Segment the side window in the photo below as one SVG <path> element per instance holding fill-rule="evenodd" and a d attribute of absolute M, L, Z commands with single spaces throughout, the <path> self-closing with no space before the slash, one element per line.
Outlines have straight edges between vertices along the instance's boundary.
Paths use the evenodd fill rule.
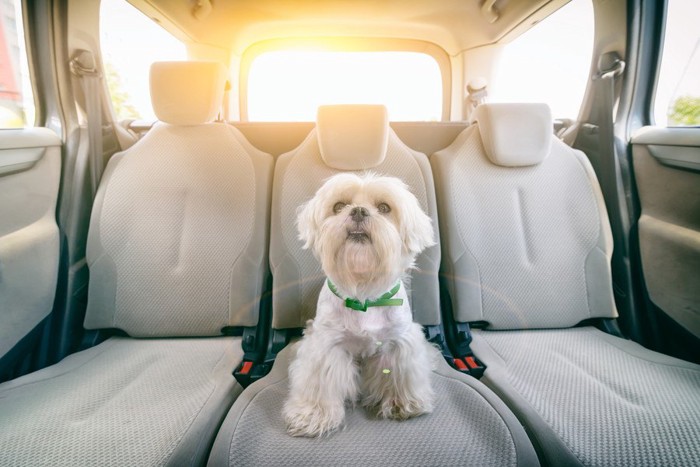
<path fill-rule="evenodd" d="M 101 47 L 104 69 L 114 111 L 118 120 L 131 119 L 156 120 L 151 104 L 149 86 L 149 70 L 152 63 L 158 61 L 187 60 L 186 46 L 152 20 L 124 0 L 101 0 L 100 33 Z"/>
<path fill-rule="evenodd" d="M 0 0 L 0 128 L 20 128 L 34 125 L 35 117 L 35 111 L 31 83 L 29 76 L 28 65 L 24 36 L 21 5 L 21 0 Z"/>
<path fill-rule="evenodd" d="M 697 19 L 700 15 L 700 3 L 696 0 L 668 0 L 663 50 L 654 103 L 654 120 L 657 125 L 666 126 L 700 126 L 700 29 L 697 24 Z"/>
<path fill-rule="evenodd" d="M 491 102 L 544 102 L 549 105 L 555 118 L 577 118 L 589 78 L 594 39 L 594 23 L 593 6 L 591 0 L 573 0 L 504 47 L 489 90 Z"/>

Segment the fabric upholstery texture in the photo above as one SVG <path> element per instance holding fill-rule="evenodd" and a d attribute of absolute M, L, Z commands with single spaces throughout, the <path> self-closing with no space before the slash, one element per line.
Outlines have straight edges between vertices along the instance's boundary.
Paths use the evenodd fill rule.
<path fill-rule="evenodd" d="M 320 106 L 318 110 L 317 123 L 318 141 L 321 157 L 327 166 L 340 170 L 366 170 L 378 166 L 384 159 L 387 151 L 389 128 L 388 115 L 386 107 L 382 105 L 335 105 L 331 106 Z"/>
<path fill-rule="evenodd" d="M 88 306 L 85 325 L 88 329 L 119 328 L 134 336 L 203 336 L 220 335 L 224 326 L 252 326 L 256 324 L 266 262 L 268 208 L 267 203 L 272 167 L 271 157 L 247 146 L 237 129 L 223 123 L 195 126 L 157 125 L 127 152 L 113 157 L 106 170 L 95 202 L 88 241 L 87 257 L 91 275 Z"/>
<path fill-rule="evenodd" d="M 555 465 L 565 460 L 591 466 L 661 466 L 700 466 L 700 366 L 652 352 L 633 342 L 611 336 L 593 328 L 585 327 L 564 330 L 496 331 L 474 331 L 473 351 L 489 365 L 483 381 L 493 386 L 517 413 L 532 424 L 545 423 L 535 431 L 539 442 L 550 449 L 557 444 L 548 439 L 546 431 L 552 430 L 564 445 L 558 447 L 558 456 L 548 459 Z"/>
<path fill-rule="evenodd" d="M 611 286 L 610 258 L 612 253 L 612 240 L 608 221 L 600 190 L 586 157 L 557 140 L 552 141 L 550 154 L 539 164 L 525 167 L 502 167 L 489 162 L 477 126 L 472 126 L 464 130 L 451 146 L 433 155 L 431 161 L 440 195 L 439 202 L 441 226 L 443 233 L 443 266 L 456 320 L 464 322 L 485 321 L 494 329 L 550 328 L 572 326 L 586 318 L 616 316 Z"/>
<path fill-rule="evenodd" d="M 466 129 L 451 146 L 431 157 L 438 189 L 443 238 L 443 268 L 457 321 L 486 321 L 486 329 L 473 331 L 472 351 L 487 367 L 482 380 L 507 402 L 527 428 L 543 463 L 550 465 L 624 466 L 696 465 L 700 463 L 700 367 L 650 351 L 634 343 L 589 327 L 563 329 L 592 317 L 615 317 L 610 266 L 612 243 L 607 214 L 594 172 L 584 155 L 553 138 L 547 155 L 537 166 L 507 167 L 492 164 L 483 143 L 481 125 Z M 526 113 L 515 122 L 510 116 L 493 116 L 504 135 L 513 127 L 516 134 L 528 126 Z"/>
<path fill-rule="evenodd" d="M 176 125 L 195 125 L 213 121 L 216 117 L 222 103 L 225 86 L 227 71 L 223 65 L 217 62 L 197 61 L 177 61 L 175 62 L 157 62 L 152 64 L 150 74 L 150 93 L 154 111 L 159 120 Z"/>
<path fill-rule="evenodd" d="M 307 320 L 314 317 L 318 294 L 325 278 L 320 265 L 311 251 L 302 249 L 303 244 L 298 238 L 296 219 L 298 207 L 310 199 L 325 180 L 340 171 L 327 166 L 321 158 L 316 130 L 313 130 L 306 139 L 297 149 L 278 158 L 275 168 L 275 181 L 272 195 L 270 261 L 274 282 L 273 309 L 273 329 L 304 327 Z M 433 180 L 427 156 L 408 149 L 390 129 L 386 158 L 371 170 L 376 173 L 400 178 L 406 183 L 425 211 L 433 220 L 436 239 L 439 237 Z M 411 282 L 408 288 L 420 290 L 420 294 L 409 293 L 415 320 L 426 326 L 440 323 L 438 281 L 437 276 L 440 260 L 440 247 L 434 246 L 424 251 L 417 259 Z"/>
<path fill-rule="evenodd" d="M 437 396 L 435 409 L 432 413 L 402 422 L 378 419 L 361 407 L 349 408 L 343 429 L 327 437 L 311 439 L 291 437 L 287 434 L 281 412 L 282 406 L 288 392 L 287 369 L 296 348 L 287 347 L 278 357 L 270 375 L 248 388 L 235 403 L 225 421 L 215 443 L 209 462 L 210 466 L 232 465 L 241 466 L 259 465 L 278 466 L 336 465 L 397 466 L 479 465 L 480 466 L 537 465 L 536 456 L 522 428 L 500 400 L 473 378 L 462 375 L 449 368 L 443 361 L 432 377 Z"/>
<path fill-rule="evenodd" d="M 99 345 L 68 357 L 54 366 L 0 385 L 0 466 L 67 466 L 98 465 L 111 466 L 197 465 L 207 457 L 208 445 L 227 409 L 241 389 L 231 375 L 231 369 L 236 366 L 242 357 L 240 338 L 141 340 L 125 338 L 112 338 Z"/>
<path fill-rule="evenodd" d="M 551 112 L 547 104 L 532 104 L 528 103 L 514 104 L 495 103 L 479 105 L 476 109 L 474 115 L 487 157 L 495 165 L 513 167 L 534 165 L 540 163 L 549 153 L 551 142 L 553 138 Z"/>

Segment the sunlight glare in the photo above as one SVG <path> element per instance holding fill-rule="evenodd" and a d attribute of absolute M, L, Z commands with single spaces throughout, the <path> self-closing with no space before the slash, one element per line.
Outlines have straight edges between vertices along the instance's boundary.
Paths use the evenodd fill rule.
<path fill-rule="evenodd" d="M 252 121 L 315 121 L 317 106 L 327 104 L 383 104 L 387 106 L 392 121 L 440 121 L 442 109 L 442 80 L 438 63 L 430 56 L 422 53 L 408 52 L 346 52 L 285 50 L 263 53 L 253 61 L 248 77 L 248 119 Z"/>

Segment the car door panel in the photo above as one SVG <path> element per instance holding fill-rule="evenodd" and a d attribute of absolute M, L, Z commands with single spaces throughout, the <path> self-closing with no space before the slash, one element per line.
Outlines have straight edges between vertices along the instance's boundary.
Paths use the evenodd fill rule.
<path fill-rule="evenodd" d="M 700 244 L 700 129 L 690 128 L 658 128 L 646 127 L 637 132 L 632 138 L 634 171 L 642 210 L 639 222 L 639 240 L 644 278 L 651 301 L 678 323 L 695 336 L 700 338 Z"/>
<path fill-rule="evenodd" d="M 1 130 L 0 135 L 0 358 L 51 313 L 56 288 L 59 256 L 59 232 L 55 214 L 61 167 L 61 140 L 52 131 L 44 128 L 33 128 L 20 130 Z"/>

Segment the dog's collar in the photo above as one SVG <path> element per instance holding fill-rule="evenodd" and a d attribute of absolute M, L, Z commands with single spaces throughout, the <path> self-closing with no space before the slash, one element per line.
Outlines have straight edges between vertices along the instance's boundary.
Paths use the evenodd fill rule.
<path fill-rule="evenodd" d="M 346 307 L 357 311 L 366 312 L 369 307 L 390 306 L 399 306 L 403 304 L 403 299 L 399 298 L 393 298 L 399 290 L 401 285 L 400 281 L 390 290 L 375 300 L 366 300 L 362 302 L 354 298 L 344 298 L 339 294 L 337 289 L 330 279 L 328 279 L 327 284 L 330 290 L 338 297 L 344 301 Z"/>

